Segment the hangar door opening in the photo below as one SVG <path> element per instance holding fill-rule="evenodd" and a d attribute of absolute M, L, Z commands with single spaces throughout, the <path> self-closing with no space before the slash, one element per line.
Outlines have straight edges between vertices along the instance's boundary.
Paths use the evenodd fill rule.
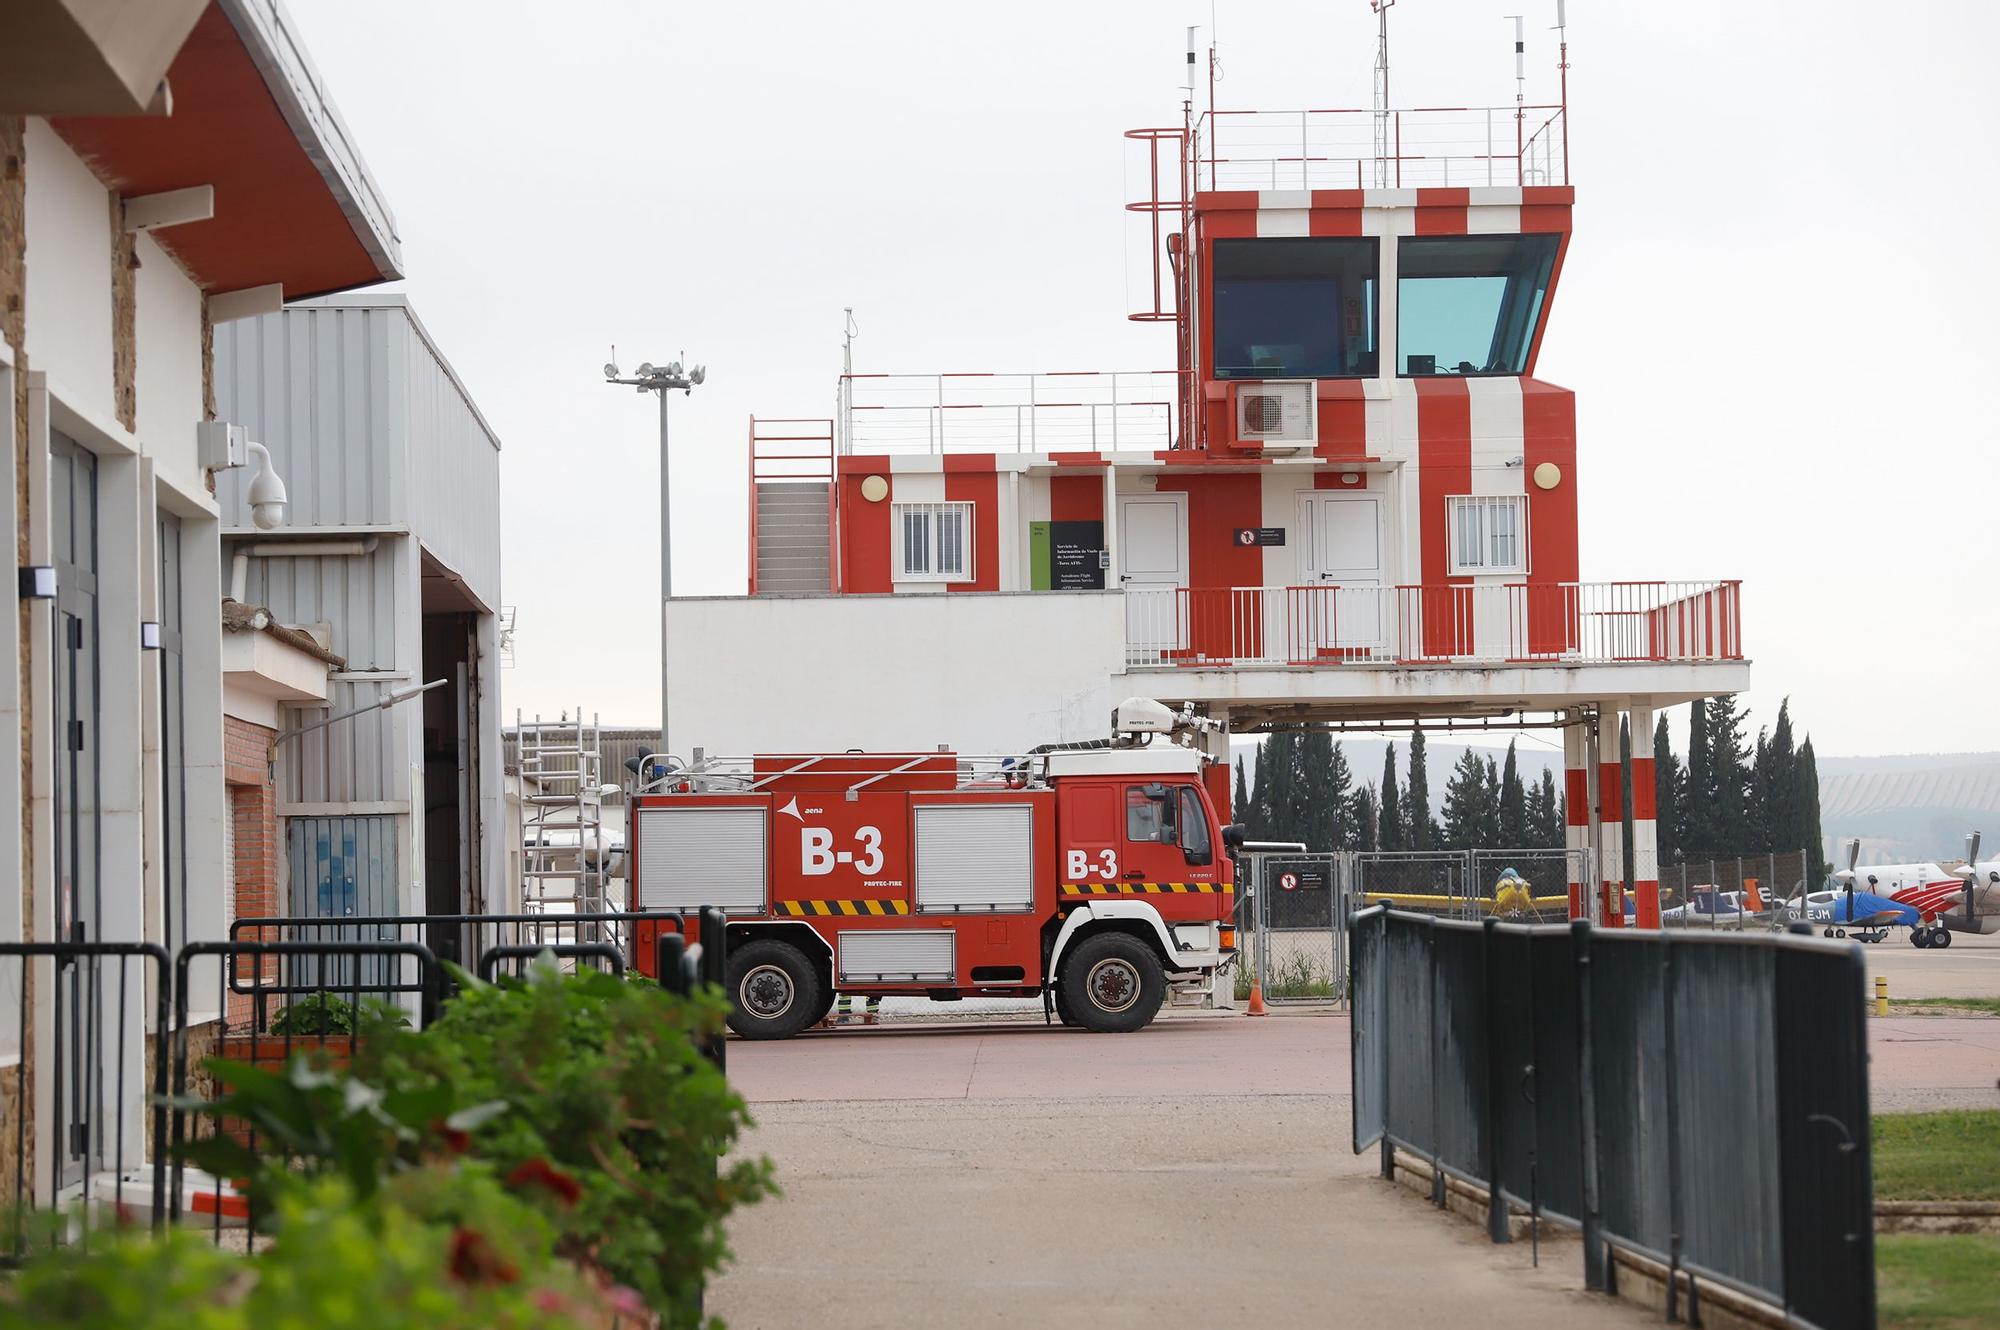
<path fill-rule="evenodd" d="M 480 773 L 489 757 L 481 752 L 479 622 L 485 611 L 455 574 L 423 550 L 422 555 L 422 682 L 445 680 L 445 686 L 422 695 L 422 753 L 424 780 L 422 851 L 427 912 L 437 914 L 479 913 L 485 906 L 480 892 L 483 836 L 480 818 Z"/>

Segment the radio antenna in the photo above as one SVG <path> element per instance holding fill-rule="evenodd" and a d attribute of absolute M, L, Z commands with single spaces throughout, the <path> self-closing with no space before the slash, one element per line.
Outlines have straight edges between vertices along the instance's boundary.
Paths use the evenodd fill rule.
<path fill-rule="evenodd" d="M 1388 12 L 1397 0 L 1370 0 L 1371 8 L 1378 16 L 1378 47 L 1374 70 L 1374 132 L 1375 184 L 1378 189 L 1390 187 L 1389 155 L 1390 151 L 1389 116 L 1390 80 Z"/>

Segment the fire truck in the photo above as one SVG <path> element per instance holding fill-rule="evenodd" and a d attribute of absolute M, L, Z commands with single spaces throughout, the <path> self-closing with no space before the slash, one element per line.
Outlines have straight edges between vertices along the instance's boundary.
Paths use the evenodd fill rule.
<path fill-rule="evenodd" d="M 785 1038 L 820 1023 L 840 996 L 1035 997 L 1065 1023 L 1098 1032 L 1134 1031 L 1149 1023 L 1169 997 L 1196 1003 L 1234 958 L 1232 853 L 1242 842 L 1242 828 L 1220 825 L 1202 777 L 1208 760 L 1196 745 L 1205 720 L 1148 699 L 1131 699 L 1114 710 L 1111 739 L 995 758 L 971 758 L 951 752 L 770 754 L 745 759 L 697 758 L 691 765 L 648 758 L 630 803 L 628 880 L 634 909 L 691 916 L 700 906 L 720 907 L 727 917 L 729 1025 L 745 1039 Z"/>

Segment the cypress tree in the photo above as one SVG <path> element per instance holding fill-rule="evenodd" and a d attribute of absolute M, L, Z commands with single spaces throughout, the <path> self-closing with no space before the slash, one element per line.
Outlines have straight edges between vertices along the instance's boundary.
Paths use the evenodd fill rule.
<path fill-rule="evenodd" d="M 1473 749 L 1466 749 L 1454 766 L 1445 790 L 1443 810 L 1442 841 L 1443 848 L 1459 850 L 1482 848 L 1490 816 L 1489 764 Z"/>
<path fill-rule="evenodd" d="M 1766 794 L 1766 849 L 1777 854 L 1810 847 L 1805 842 L 1799 819 L 1800 810 L 1798 797 L 1799 755 L 1795 747 L 1793 726 L 1789 713 L 1789 698 L 1784 698 L 1770 740 L 1769 779 Z"/>
<path fill-rule="evenodd" d="M 1331 746 L 1325 797 L 1332 834 L 1327 844 L 1331 849 L 1347 849 L 1356 847 L 1360 838 L 1359 828 L 1358 793 L 1354 790 L 1352 771 L 1341 744 L 1335 741 Z"/>
<path fill-rule="evenodd" d="M 1387 851 L 1408 849 L 1393 741 L 1385 745 L 1384 769 L 1379 787 L 1378 848 Z"/>
<path fill-rule="evenodd" d="M 1545 767 L 1531 800 L 1529 846 L 1549 848 L 1564 848 L 1567 842 L 1566 826 L 1553 772 Z"/>
<path fill-rule="evenodd" d="M 1653 740 L 1656 817 L 1656 839 L 1659 863 L 1666 864 L 1679 862 L 1682 846 L 1683 790 L 1685 779 L 1680 763 L 1672 748 L 1667 715 L 1659 715 Z"/>
<path fill-rule="evenodd" d="M 1334 746 L 1328 732 L 1320 729 L 1298 736 L 1295 741 L 1297 780 L 1295 787 L 1294 839 L 1300 840 L 1315 852 L 1340 849 L 1341 805 L 1349 795 L 1345 788 L 1334 789 Z"/>
<path fill-rule="evenodd" d="M 1410 766 L 1402 810 L 1407 848 L 1414 850 L 1431 850 L 1438 846 L 1438 829 L 1431 812 L 1428 784 L 1425 739 L 1421 730 L 1413 725 L 1411 743 Z"/>
<path fill-rule="evenodd" d="M 1749 754 L 1743 738 L 1744 716 L 1733 694 L 1708 700 L 1710 753 L 1708 797 L 1714 810 L 1714 824 L 1719 843 L 1712 848 L 1716 854 L 1737 854 L 1757 848 L 1749 842 L 1752 831 L 1749 803 L 1750 773 L 1747 763 Z"/>
<path fill-rule="evenodd" d="M 1792 792 L 1794 823 L 1800 843 L 1797 847 L 1777 847 L 1783 850 L 1795 848 L 1804 850 L 1808 857 L 1809 882 L 1815 886 L 1831 869 L 1825 857 L 1825 839 L 1822 831 L 1816 758 L 1811 739 L 1808 735 L 1797 750 L 1796 775 Z"/>
<path fill-rule="evenodd" d="M 1753 755 L 1745 790 L 1743 843 L 1737 848 L 1739 853 L 1766 850 L 1771 844 L 1772 818 L 1771 798 L 1773 781 L 1771 742 L 1768 730 L 1760 727 L 1754 744 Z"/>
<path fill-rule="evenodd" d="M 1239 756 L 1235 763 L 1235 776 L 1232 806 L 1229 814 L 1230 820 L 1244 822 L 1248 821 L 1251 806 L 1246 784 L 1244 762 Z"/>
<path fill-rule="evenodd" d="M 1515 741 L 1510 739 L 1502 774 L 1499 801 L 1499 823 L 1498 846 L 1508 848 L 1525 848 L 1531 844 L 1527 791 L 1520 774 Z"/>
<path fill-rule="evenodd" d="M 1720 838 L 1716 822 L 1717 814 L 1711 770 L 1713 754 L 1709 734 L 1709 710 L 1707 699 L 1697 699 L 1690 706 L 1684 812 L 1681 825 L 1680 848 L 1683 854 L 1714 853 L 1718 851 Z"/>
<path fill-rule="evenodd" d="M 1246 827 L 1246 835 L 1249 840 L 1269 840 L 1268 802 L 1270 789 L 1269 757 L 1270 739 L 1266 738 L 1258 743 L 1254 758 L 1254 787 L 1252 791 L 1251 802 L 1240 816 Z"/>

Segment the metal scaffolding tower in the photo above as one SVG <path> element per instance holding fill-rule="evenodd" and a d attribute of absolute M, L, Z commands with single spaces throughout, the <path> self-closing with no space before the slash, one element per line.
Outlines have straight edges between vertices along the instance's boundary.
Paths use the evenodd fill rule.
<path fill-rule="evenodd" d="M 611 901 L 611 847 L 604 830 L 603 801 L 607 790 L 602 767 L 600 724 L 594 714 L 587 722 L 579 708 L 573 721 L 566 715 L 556 721 L 516 718 L 522 809 L 521 864 L 525 909 L 555 913 L 598 913 L 620 908 Z"/>

